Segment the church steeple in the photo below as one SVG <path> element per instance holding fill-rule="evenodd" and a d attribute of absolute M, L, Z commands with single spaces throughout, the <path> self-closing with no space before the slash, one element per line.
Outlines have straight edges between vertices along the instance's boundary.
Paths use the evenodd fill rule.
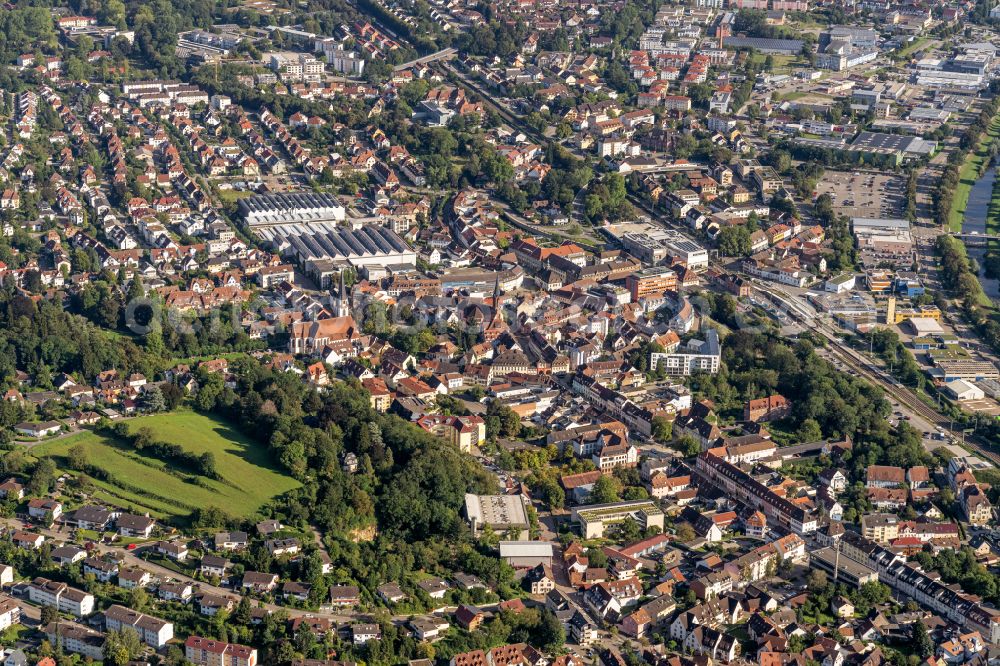
<path fill-rule="evenodd" d="M 492 305 L 493 311 L 490 321 L 487 327 L 487 338 L 491 333 L 495 334 L 499 329 L 503 328 L 505 323 L 502 316 L 501 309 L 501 304 L 500 297 L 501 293 L 498 272 L 496 279 L 494 288 Z"/>
<path fill-rule="evenodd" d="M 350 315 L 350 306 L 349 297 L 347 293 L 345 276 L 346 268 L 342 268 L 339 277 L 339 286 L 336 313 L 336 317 L 345 317 Z"/>

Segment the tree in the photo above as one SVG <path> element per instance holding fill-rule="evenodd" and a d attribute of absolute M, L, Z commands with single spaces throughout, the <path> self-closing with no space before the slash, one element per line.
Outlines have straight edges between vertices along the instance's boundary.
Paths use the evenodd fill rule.
<path fill-rule="evenodd" d="M 130 590 L 128 594 L 128 606 L 133 609 L 142 612 L 148 607 L 150 602 L 149 594 L 143 587 L 135 587 Z"/>
<path fill-rule="evenodd" d="M 138 428 L 132 437 L 132 441 L 133 445 L 136 449 L 141 450 L 154 443 L 155 439 L 155 435 L 152 429 L 147 426 L 143 426 Z"/>
<path fill-rule="evenodd" d="M 661 415 L 653 418 L 652 423 L 652 435 L 657 442 L 665 442 L 670 440 L 672 433 L 672 421 Z"/>
<path fill-rule="evenodd" d="M 691 436 L 684 436 L 675 441 L 672 445 L 673 448 L 687 457 L 694 456 L 701 452 L 701 444 Z"/>
<path fill-rule="evenodd" d="M 555 615 L 547 609 L 542 611 L 540 621 L 536 633 L 539 645 L 546 653 L 554 653 L 562 649 L 565 642 L 565 631 L 563 625 Z"/>
<path fill-rule="evenodd" d="M 166 402 L 162 391 L 159 386 L 155 386 L 146 392 L 143 403 L 146 410 L 152 412 L 157 412 L 164 411 L 166 407 Z"/>
<path fill-rule="evenodd" d="M 520 434 L 521 426 L 519 415 L 512 409 L 497 400 L 492 400 L 488 406 L 486 416 L 487 436 L 492 439 L 501 436 L 514 438 Z"/>
<path fill-rule="evenodd" d="M 726 256 L 735 257 L 743 257 L 749 255 L 751 251 L 752 242 L 750 237 L 750 233 L 744 225 L 735 225 L 723 228 L 719 233 L 717 240 L 720 253 Z"/>
<path fill-rule="evenodd" d="M 129 285 L 126 300 L 126 304 L 127 304 L 145 297 L 145 291 L 140 278 L 137 274 Z"/>
<path fill-rule="evenodd" d="M 218 476 L 216 468 L 216 462 L 214 454 L 210 451 L 205 451 L 198 459 L 199 472 L 206 477 L 215 478 Z"/>
<path fill-rule="evenodd" d="M 51 490 L 55 477 L 56 468 L 54 462 L 49 458 L 43 458 L 36 466 L 29 480 L 28 488 L 32 495 L 42 495 L 46 494 Z"/>
<path fill-rule="evenodd" d="M 45 626 L 60 619 L 56 608 L 51 606 L 46 605 L 41 608 L 41 626 Z"/>
<path fill-rule="evenodd" d="M 827 575 L 824 571 L 817 569 L 813 569 L 809 574 L 807 578 L 807 584 L 808 588 L 811 592 L 816 593 L 823 591 L 827 585 Z"/>
<path fill-rule="evenodd" d="M 589 499 L 590 503 L 599 504 L 606 504 L 619 501 L 619 484 L 613 476 L 609 475 L 603 475 L 595 482 L 590 494 Z"/>
<path fill-rule="evenodd" d="M 815 442 L 821 440 L 823 436 L 822 430 L 818 422 L 814 419 L 808 418 L 803 421 L 799 427 L 796 436 L 798 441 L 807 442 Z"/>
<path fill-rule="evenodd" d="M 696 534 L 693 528 L 689 523 L 685 522 L 680 524 L 675 531 L 676 540 L 683 543 L 689 542 L 695 539 Z"/>
<path fill-rule="evenodd" d="M 588 562 L 591 567 L 603 568 L 607 566 L 608 559 L 606 554 L 603 550 L 596 548 L 589 548 L 587 551 Z"/>
<path fill-rule="evenodd" d="M 143 645 L 136 631 L 128 626 L 118 631 L 114 630 L 107 632 L 103 649 L 105 662 L 117 666 L 125 666 L 130 661 L 141 656 L 144 650 Z"/>
<path fill-rule="evenodd" d="M 918 655 L 924 658 L 930 657 L 934 651 L 934 644 L 930 637 L 926 628 L 922 621 L 918 620 L 913 626 L 912 630 L 913 638 L 913 643 Z"/>
<path fill-rule="evenodd" d="M 164 383 L 160 385 L 159 389 L 164 400 L 166 410 L 171 411 L 180 406 L 184 398 L 184 392 L 180 387 L 172 383 Z"/>
<path fill-rule="evenodd" d="M 76 444 L 69 449 L 67 453 L 67 458 L 69 466 L 73 469 L 79 471 L 87 470 L 88 462 L 88 456 L 86 447 L 82 444 Z"/>

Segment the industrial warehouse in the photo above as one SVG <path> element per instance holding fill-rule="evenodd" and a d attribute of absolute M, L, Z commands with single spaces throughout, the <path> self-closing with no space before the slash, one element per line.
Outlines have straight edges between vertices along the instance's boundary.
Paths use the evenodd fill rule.
<path fill-rule="evenodd" d="M 333 223 L 326 222 L 309 225 L 298 224 L 258 229 L 256 233 L 282 255 L 293 257 L 305 271 L 323 284 L 346 263 L 357 268 L 370 269 L 416 263 L 416 252 L 397 234 L 389 228 L 375 225 L 364 225 L 357 229 L 338 226 Z"/>
<path fill-rule="evenodd" d="M 270 226 L 333 221 L 344 221 L 347 211 L 337 198 L 330 194 L 310 192 L 298 192 L 296 193 L 277 193 L 257 195 L 241 199 L 239 203 L 240 213 L 250 227 Z"/>

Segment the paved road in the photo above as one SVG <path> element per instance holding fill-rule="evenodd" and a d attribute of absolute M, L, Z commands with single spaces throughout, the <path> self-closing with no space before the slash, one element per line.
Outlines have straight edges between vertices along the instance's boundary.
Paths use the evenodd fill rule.
<path fill-rule="evenodd" d="M 454 48 L 446 48 L 432 54 L 403 63 L 394 67 L 394 71 L 401 71 L 420 64 L 428 64 L 440 60 L 449 59 L 454 56 L 458 51 Z"/>

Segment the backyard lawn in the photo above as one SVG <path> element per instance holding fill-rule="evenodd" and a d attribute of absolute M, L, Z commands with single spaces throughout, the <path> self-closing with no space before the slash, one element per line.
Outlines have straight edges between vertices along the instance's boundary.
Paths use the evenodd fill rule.
<path fill-rule="evenodd" d="M 151 514 L 159 518 L 185 517 L 195 509 L 213 506 L 239 517 L 251 516 L 269 500 L 298 486 L 298 482 L 274 468 L 265 448 L 250 441 L 224 421 L 190 411 L 180 411 L 137 418 L 128 422 L 132 431 L 144 426 L 153 429 L 155 439 L 179 445 L 196 454 L 212 451 L 221 480 L 208 479 L 171 466 L 156 458 L 136 451 L 126 444 L 89 431 L 37 446 L 30 451 L 35 457 L 52 456 L 60 469 L 66 469 L 66 454 L 73 446 L 84 445 L 87 463 L 104 471 L 109 479 L 94 479 L 97 499 Z"/>

